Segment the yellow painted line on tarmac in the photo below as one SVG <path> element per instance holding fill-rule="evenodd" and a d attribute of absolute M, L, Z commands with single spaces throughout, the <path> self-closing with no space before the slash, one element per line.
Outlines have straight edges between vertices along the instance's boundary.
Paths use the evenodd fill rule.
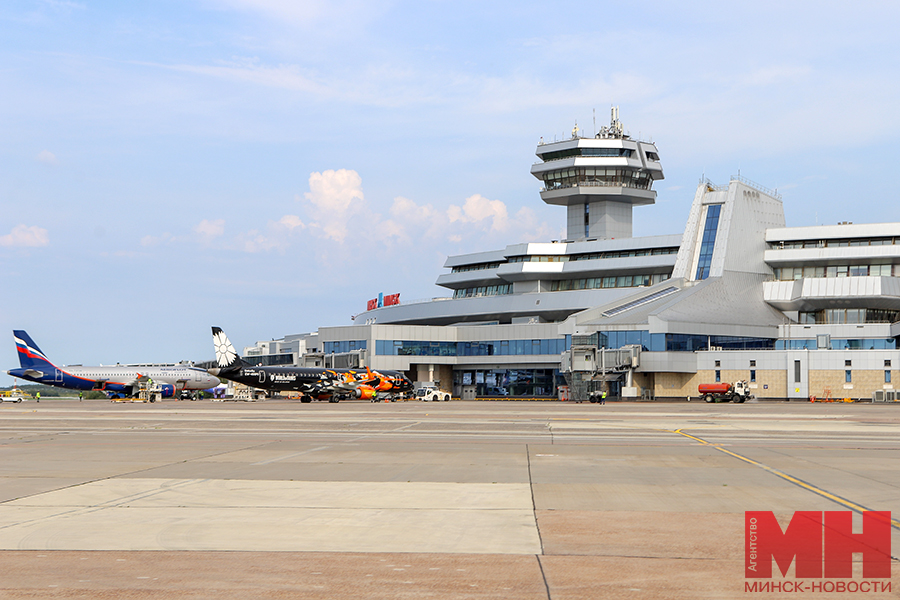
<path fill-rule="evenodd" d="M 726 449 L 717 444 L 714 444 L 695 436 L 686 433 L 679 429 L 672 432 L 696 441 L 703 445 L 711 447 L 747 463 L 754 465 L 787 481 L 860 513 L 873 510 L 840 497 L 818 487 L 801 480 L 779 470 L 768 466 L 760 462 Z M 890 522 L 893 527 L 900 529 L 900 521 L 891 518 Z"/>

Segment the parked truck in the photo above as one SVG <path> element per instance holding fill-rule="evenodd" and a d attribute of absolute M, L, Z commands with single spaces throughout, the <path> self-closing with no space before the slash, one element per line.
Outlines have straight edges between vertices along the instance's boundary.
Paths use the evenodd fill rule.
<path fill-rule="evenodd" d="M 698 387 L 699 394 L 707 403 L 722 402 L 731 402 L 742 403 L 753 397 L 746 381 L 742 380 L 734 383 L 722 383 L 700 384 Z"/>

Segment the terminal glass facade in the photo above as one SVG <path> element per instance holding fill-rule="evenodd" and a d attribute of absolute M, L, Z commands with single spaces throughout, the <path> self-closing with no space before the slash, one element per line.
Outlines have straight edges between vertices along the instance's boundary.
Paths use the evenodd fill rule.
<path fill-rule="evenodd" d="M 775 339 L 732 336 L 714 336 L 700 335 L 651 333 L 647 331 L 637 330 L 635 331 L 619 331 L 599 332 L 598 346 L 613 349 L 631 345 L 640 345 L 643 351 L 660 352 L 664 351 L 673 352 L 691 352 L 701 350 L 708 350 L 710 346 L 736 350 L 751 349 L 773 349 L 775 345 Z"/>
<path fill-rule="evenodd" d="M 809 278 L 857 277 L 862 276 L 881 277 L 900 276 L 900 265 L 887 264 L 859 265 L 808 266 L 783 267 L 774 269 L 774 276 L 776 280 L 786 281 Z"/>
<path fill-rule="evenodd" d="M 459 289 L 455 290 L 453 295 L 453 299 L 486 296 L 507 295 L 512 293 L 512 284 L 503 284 L 499 285 L 483 286 Z"/>
<path fill-rule="evenodd" d="M 550 291 L 562 291 L 609 288 L 650 286 L 671 278 L 669 273 L 658 273 L 654 274 L 641 274 L 562 280 L 551 281 Z"/>
<path fill-rule="evenodd" d="M 353 350 L 366 349 L 367 347 L 367 340 L 345 340 L 343 341 L 324 342 L 323 346 L 325 354 L 349 352 Z"/>
<path fill-rule="evenodd" d="M 508 397 L 557 397 L 556 387 L 559 371 L 555 369 L 506 369 L 474 370 L 460 369 L 453 372 L 454 389 L 460 389 L 456 386 L 476 386 L 476 397 L 495 397 L 499 398 Z"/>
<path fill-rule="evenodd" d="M 643 189 L 650 189 L 652 182 L 649 172 L 638 169 L 579 167 L 548 172 L 543 175 L 546 190 L 558 189 L 576 186 L 616 186 Z"/>
<path fill-rule="evenodd" d="M 571 341 L 567 338 L 487 341 L 475 342 L 437 342 L 414 340 L 401 341 L 397 340 L 375 340 L 375 355 L 412 356 L 493 356 L 536 355 L 558 355 L 568 349 Z"/>
<path fill-rule="evenodd" d="M 290 353 L 283 353 L 281 354 L 277 354 L 250 356 L 244 356 L 243 361 L 253 366 L 292 366 L 294 363 L 294 356 Z"/>
<path fill-rule="evenodd" d="M 900 312 L 891 310 L 858 308 L 840 308 L 838 309 L 825 309 L 817 311 L 799 313 L 799 322 L 803 324 L 851 324 L 874 323 L 892 323 L 900 320 Z"/>
<path fill-rule="evenodd" d="M 836 350 L 857 350 L 861 349 L 888 350 L 892 350 L 897 348 L 897 342 L 895 338 L 872 338 L 850 339 L 841 339 L 831 338 L 829 349 Z M 775 350 L 814 350 L 818 349 L 817 339 L 791 339 L 789 340 L 777 340 L 775 346 Z"/>

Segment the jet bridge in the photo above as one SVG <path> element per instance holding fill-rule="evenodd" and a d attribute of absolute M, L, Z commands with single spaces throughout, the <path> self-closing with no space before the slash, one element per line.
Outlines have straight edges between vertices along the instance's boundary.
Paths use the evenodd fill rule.
<path fill-rule="evenodd" d="M 573 335 L 570 349 L 562 354 L 561 367 L 568 385 L 570 400 L 580 402 L 588 400 L 591 392 L 605 391 L 611 396 L 619 396 L 626 398 L 638 396 L 637 389 L 633 385 L 633 371 L 639 366 L 641 346 L 637 345 L 626 346 L 617 349 L 599 348 L 597 342 L 597 334 L 591 335 Z"/>

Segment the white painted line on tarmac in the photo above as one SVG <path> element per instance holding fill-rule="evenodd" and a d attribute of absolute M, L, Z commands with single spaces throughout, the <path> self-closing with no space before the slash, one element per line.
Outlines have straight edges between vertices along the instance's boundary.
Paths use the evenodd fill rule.
<path fill-rule="evenodd" d="M 251 466 L 255 466 L 264 465 L 272 463 L 317 451 L 326 449 L 331 446 L 322 446 L 320 447 L 314 448 L 278 457 L 267 460 L 254 463 L 251 463 Z"/>

